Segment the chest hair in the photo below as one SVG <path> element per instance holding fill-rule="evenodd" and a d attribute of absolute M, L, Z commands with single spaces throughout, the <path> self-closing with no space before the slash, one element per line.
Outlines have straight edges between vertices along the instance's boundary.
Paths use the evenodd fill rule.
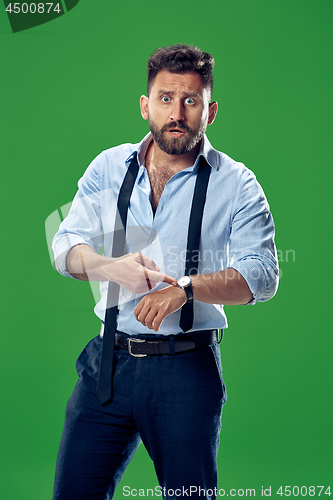
<path fill-rule="evenodd" d="M 164 189 L 167 182 L 172 176 L 175 173 L 168 167 L 164 167 L 163 169 L 157 168 L 151 164 L 150 164 L 148 169 L 148 173 L 151 187 L 151 199 L 150 199 L 152 207 L 154 214 L 155 214 L 157 208 L 162 194 Z"/>

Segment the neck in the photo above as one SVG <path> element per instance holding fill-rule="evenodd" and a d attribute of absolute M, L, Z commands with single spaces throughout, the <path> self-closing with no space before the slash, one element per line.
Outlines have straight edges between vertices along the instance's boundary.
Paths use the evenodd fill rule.
<path fill-rule="evenodd" d="M 146 166 L 151 165 L 157 166 L 161 168 L 167 168 L 174 173 L 176 173 L 189 167 L 193 165 L 196 159 L 199 152 L 201 140 L 192 150 L 187 153 L 180 155 L 172 155 L 168 154 L 161 150 L 154 140 L 152 140 L 148 147 L 146 154 Z"/>

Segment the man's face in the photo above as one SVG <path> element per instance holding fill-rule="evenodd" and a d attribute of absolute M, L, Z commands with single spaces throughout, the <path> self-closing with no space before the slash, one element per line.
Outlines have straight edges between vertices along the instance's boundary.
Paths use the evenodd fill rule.
<path fill-rule="evenodd" d="M 141 96 L 141 110 L 143 118 L 148 119 L 151 132 L 155 141 L 161 150 L 170 155 L 182 155 L 192 150 L 204 135 L 208 124 L 213 122 L 217 109 L 217 103 L 209 103 L 210 93 L 199 74 L 194 72 L 189 72 L 181 74 L 174 74 L 162 69 L 156 76 L 151 87 L 148 100 L 145 96 Z"/>

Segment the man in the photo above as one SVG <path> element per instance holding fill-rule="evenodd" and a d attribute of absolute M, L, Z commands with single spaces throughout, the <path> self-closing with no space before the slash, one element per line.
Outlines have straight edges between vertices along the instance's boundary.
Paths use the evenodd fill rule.
<path fill-rule="evenodd" d="M 276 293 L 278 278 L 273 222 L 266 199 L 252 172 L 224 154 L 213 149 L 205 135 L 206 127 L 214 122 L 218 103 L 211 101 L 214 63 L 212 56 L 192 46 L 176 45 L 155 51 L 148 61 L 148 97 L 142 96 L 140 102 L 142 117 L 148 121 L 151 132 L 138 144 L 124 144 L 101 153 L 91 164 L 82 178 L 70 212 L 53 240 L 57 268 L 62 274 L 80 279 L 101 281 L 101 300 L 94 310 L 102 321 L 102 333 L 89 343 L 77 361 L 79 380 L 67 406 L 65 426 L 58 458 L 53 499 L 110 499 L 137 447 L 142 439 L 154 464 L 163 497 L 215 498 L 217 485 L 217 455 L 222 407 L 226 399 L 221 367 L 217 330 L 227 326 L 223 305 L 247 304 L 270 299 Z M 98 253 L 103 245 L 103 256 Z"/>

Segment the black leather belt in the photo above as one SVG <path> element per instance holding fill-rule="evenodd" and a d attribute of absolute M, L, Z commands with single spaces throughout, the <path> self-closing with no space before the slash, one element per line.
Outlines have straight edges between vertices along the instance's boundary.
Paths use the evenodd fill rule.
<path fill-rule="evenodd" d="M 127 350 L 133 357 L 142 357 L 158 355 L 172 354 L 189 351 L 199 347 L 201 347 L 213 344 L 218 341 L 218 329 L 212 330 L 204 330 L 193 333 L 167 336 L 166 339 L 148 340 L 142 338 L 127 336 L 121 332 L 116 332 L 115 337 L 115 346 Z"/>

